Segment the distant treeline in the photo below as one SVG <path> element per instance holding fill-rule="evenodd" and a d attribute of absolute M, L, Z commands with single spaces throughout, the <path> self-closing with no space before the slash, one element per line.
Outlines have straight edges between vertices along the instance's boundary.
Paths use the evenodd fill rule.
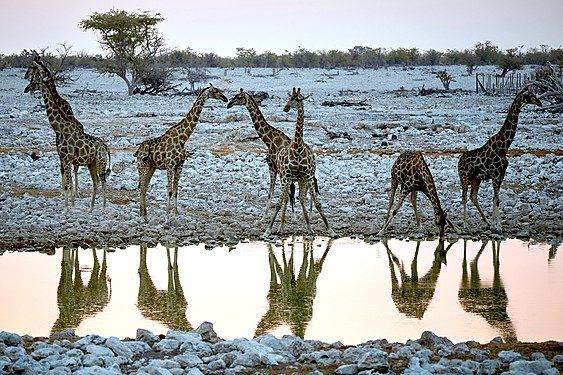
<path fill-rule="evenodd" d="M 189 48 L 185 50 L 173 50 L 160 54 L 157 58 L 158 62 L 169 67 L 218 67 L 222 68 L 241 67 L 285 68 L 377 68 L 391 66 L 446 65 L 466 65 L 470 74 L 475 67 L 482 65 L 495 65 L 501 67 L 508 63 L 519 65 L 530 64 L 543 65 L 547 63 L 563 66 L 563 48 L 550 48 L 544 45 L 524 51 L 520 46 L 503 51 L 488 41 L 475 44 L 474 48 L 466 50 L 449 50 L 442 52 L 433 49 L 422 51 L 416 48 L 403 48 L 391 49 L 357 46 L 345 51 L 336 50 L 324 51 L 313 51 L 303 48 L 281 54 L 271 52 L 257 53 L 253 48 L 238 48 L 236 57 L 222 57 L 214 53 L 198 53 Z M 82 68 L 98 68 L 104 61 L 104 56 L 67 52 L 63 64 L 65 69 Z M 0 55 L 0 67 L 28 67 L 30 52 L 24 49 L 21 54 Z M 44 49 L 43 56 L 55 64 L 60 65 L 61 56 Z"/>

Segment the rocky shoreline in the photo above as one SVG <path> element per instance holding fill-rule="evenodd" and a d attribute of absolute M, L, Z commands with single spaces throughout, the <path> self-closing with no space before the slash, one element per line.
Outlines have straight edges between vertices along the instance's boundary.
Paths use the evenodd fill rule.
<path fill-rule="evenodd" d="M 95 334 L 82 337 L 75 336 L 74 330 L 70 329 L 55 333 L 51 338 L 31 337 L 5 332 L 0 332 L 0 374 L 126 374 L 222 374 L 380 374 L 503 374 L 510 375 L 531 374 L 558 375 L 563 368 L 563 342 L 525 343 L 505 343 L 499 336 L 486 345 L 471 341 L 454 344 L 447 337 L 440 337 L 429 331 L 424 332 L 418 340 L 409 340 L 405 343 L 391 343 L 384 339 L 373 340 L 354 346 L 346 346 L 339 342 L 331 343 L 303 339 L 289 335 L 277 338 L 269 334 L 252 339 L 241 338 L 232 340 L 223 340 L 217 336 L 211 323 L 205 322 L 193 331 L 187 332 L 170 330 L 164 335 L 156 335 L 148 330 L 138 329 L 134 339 L 105 338 Z"/>
<path fill-rule="evenodd" d="M 89 132 L 106 140 L 112 155 L 108 205 L 105 211 L 101 209 L 100 194 L 93 212 L 87 212 L 92 185 L 86 168 L 80 168 L 79 185 L 82 192 L 74 208 L 64 215 L 60 191 L 59 159 L 54 149 L 54 135 L 38 98 L 22 93 L 27 82 L 23 77 L 24 70 L 10 69 L 0 73 L 5 90 L 0 92 L 0 194 L 0 250 L 48 250 L 65 245 L 77 245 L 115 248 L 140 243 L 205 244 L 212 247 L 259 239 L 267 226 L 261 219 L 265 207 L 269 179 L 263 142 L 258 138 L 245 107 L 226 109 L 224 103 L 209 102 L 186 146 L 189 153 L 179 183 L 179 217 L 166 218 L 166 173 L 159 171 L 153 176 L 148 194 L 148 224 L 139 218 L 137 190 L 138 179 L 133 152 L 142 141 L 160 134 L 183 117 L 193 102 L 193 98 L 177 97 L 127 96 L 117 82 L 88 70 L 76 70 L 76 81 L 60 88 Z M 399 95 L 392 91 L 400 85 L 411 88 L 434 84 L 435 77 L 427 68 L 418 68 L 412 73 L 401 69 L 363 70 L 356 76 L 341 76 L 327 82 L 317 81 L 323 70 L 283 71 L 283 80 L 249 76 L 241 70 L 212 82 L 230 98 L 241 88 L 266 91 L 270 97 L 261 104 L 261 109 L 270 124 L 291 135 L 294 130 L 295 114 L 282 112 L 288 88 L 297 84 L 314 96 L 307 102 L 305 138 L 317 155 L 317 174 L 324 213 L 338 235 L 376 240 L 387 210 L 391 166 L 401 151 L 422 151 L 433 175 L 442 204 L 455 224 L 462 227 L 462 206 L 457 164 L 461 152 L 481 146 L 502 124 L 512 97 L 489 97 L 470 93 L 442 96 Z M 559 144 L 561 116 L 525 108 L 520 115 L 518 132 L 509 153 L 509 166 L 500 194 L 503 238 L 530 238 L 540 241 L 550 241 L 563 236 L 563 196 L 559 183 L 563 169 L 563 152 Z M 436 236 L 432 206 L 419 194 L 422 228 L 416 229 L 410 204 L 406 202 L 389 228 L 387 236 L 399 238 L 425 238 Z M 448 237 L 472 239 L 498 237 L 486 229 L 474 206 L 469 204 L 469 224 L 461 234 L 449 233 Z M 325 107 L 322 102 L 336 99 L 364 100 L 370 106 L 362 109 Z M 305 226 L 298 206 L 295 222 L 271 240 L 304 234 Z M 487 215 L 491 213 L 492 190 L 490 182 L 482 185 L 478 198 Z M 474 86 L 474 78 L 464 76 L 464 66 L 454 70 L 459 87 L 470 91 Z M 312 227 L 318 235 L 327 234 L 317 212 L 312 217 Z M 83 92 L 88 84 L 97 89 L 92 93 Z"/>

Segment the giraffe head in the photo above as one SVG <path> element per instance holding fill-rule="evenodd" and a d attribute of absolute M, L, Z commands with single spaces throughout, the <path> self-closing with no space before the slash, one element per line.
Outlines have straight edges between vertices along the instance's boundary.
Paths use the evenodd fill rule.
<path fill-rule="evenodd" d="M 439 229 L 439 237 L 441 240 L 444 236 L 445 232 L 448 227 L 452 229 L 457 232 L 458 232 L 457 228 L 456 227 L 447 216 L 447 212 L 442 210 L 441 210 L 436 214 L 435 219 L 436 223 Z"/>
<path fill-rule="evenodd" d="M 27 70 L 24 76 L 25 79 L 31 82 L 24 88 L 24 93 L 34 92 L 40 89 L 39 85 L 40 85 L 42 79 L 41 70 L 41 65 L 39 65 L 38 61 L 34 60 L 30 65 Z"/>
<path fill-rule="evenodd" d="M 249 94 L 247 93 L 241 88 L 239 93 L 237 93 L 228 103 L 226 108 L 230 108 L 234 106 L 245 106 L 250 98 L 248 98 Z"/>
<path fill-rule="evenodd" d="M 283 109 L 285 112 L 289 112 L 291 108 L 297 108 L 297 106 L 301 104 L 304 100 L 308 98 L 303 96 L 300 91 L 300 88 L 295 89 L 297 88 L 293 87 L 292 92 L 288 94 L 289 98 L 287 103 L 284 107 Z"/>
<path fill-rule="evenodd" d="M 530 86 L 528 85 L 521 91 L 522 99 L 522 103 L 525 104 L 530 104 L 539 106 L 543 106 L 539 100 L 534 93 L 530 90 Z"/>
<path fill-rule="evenodd" d="M 211 86 L 204 88 L 200 94 L 201 95 L 206 99 L 210 98 L 220 100 L 224 102 L 228 102 L 227 98 L 222 92 L 219 88 L 217 88 L 211 84 L 209 85 Z"/>

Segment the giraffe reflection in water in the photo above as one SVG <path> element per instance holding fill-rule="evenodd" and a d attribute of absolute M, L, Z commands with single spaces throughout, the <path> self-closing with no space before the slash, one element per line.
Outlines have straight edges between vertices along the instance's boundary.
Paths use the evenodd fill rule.
<path fill-rule="evenodd" d="M 421 242 L 417 241 L 415 253 L 411 265 L 411 275 L 408 276 L 403 263 L 393 254 L 388 245 L 387 241 L 382 241 L 385 247 L 387 252 L 391 274 L 392 299 L 398 310 L 403 314 L 409 317 L 422 318 L 431 301 L 435 291 L 437 281 L 443 264 L 446 265 L 446 254 L 453 245 L 451 242 L 444 250 L 444 241 L 439 241 L 438 245 L 434 253 L 434 259 L 430 268 L 424 276 L 419 279 L 418 270 L 418 256 Z M 395 266 L 398 269 L 401 281 L 400 284 L 396 274 Z"/>
<path fill-rule="evenodd" d="M 101 311 L 108 303 L 111 297 L 111 281 L 107 272 L 106 250 L 104 248 L 101 266 L 95 248 L 92 249 L 93 265 L 91 270 L 85 268 L 81 269 L 79 262 L 79 249 L 76 247 L 63 247 L 62 253 L 61 270 L 61 274 L 57 291 L 57 299 L 59 310 L 59 316 L 51 330 L 51 334 L 55 333 L 67 328 L 76 328 L 85 317 L 92 316 Z M 85 286 L 82 279 L 82 273 L 90 271 L 90 279 Z"/>
<path fill-rule="evenodd" d="M 170 248 L 166 247 L 168 278 L 167 290 L 157 290 L 151 278 L 147 265 L 147 244 L 140 244 L 139 282 L 138 303 L 137 305 L 143 316 L 151 320 L 160 322 L 175 330 L 182 330 L 186 331 L 193 330 L 186 317 L 187 302 L 180 281 L 178 267 L 178 247 L 174 246 L 174 251 L 173 262 L 171 261 Z"/>
<path fill-rule="evenodd" d="M 302 262 L 296 278 L 294 266 L 294 246 L 290 246 L 289 261 L 283 248 L 281 252 L 282 263 L 280 264 L 273 251 L 271 244 L 268 243 L 270 275 L 270 287 L 267 297 L 269 304 L 269 309 L 258 324 L 255 336 L 260 336 L 286 323 L 290 328 L 293 335 L 304 338 L 306 328 L 312 317 L 314 300 L 316 293 L 316 283 L 333 241 L 330 239 L 323 254 L 320 259 L 315 261 L 313 251 L 313 241 L 303 240 L 303 255 Z"/>
<path fill-rule="evenodd" d="M 479 274 L 478 263 L 480 257 L 488 244 L 488 240 L 484 240 L 480 249 L 473 260 L 470 263 L 469 268 L 470 272 L 468 275 L 467 266 L 467 241 L 464 239 L 464 254 L 462 266 L 462 278 L 458 298 L 464 310 L 468 312 L 477 314 L 481 316 L 493 327 L 499 330 L 503 339 L 507 342 L 513 342 L 517 341 L 516 333 L 507 311 L 508 298 L 500 276 L 500 241 L 496 240 L 492 240 L 493 281 L 491 287 L 484 287 Z"/>

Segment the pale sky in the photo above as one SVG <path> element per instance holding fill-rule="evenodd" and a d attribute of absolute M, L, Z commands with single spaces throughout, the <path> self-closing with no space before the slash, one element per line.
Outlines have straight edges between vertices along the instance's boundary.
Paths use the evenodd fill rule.
<path fill-rule="evenodd" d="M 223 56 L 234 56 L 238 47 L 253 48 L 259 53 L 267 51 L 282 53 L 286 50 L 293 51 L 301 47 L 314 51 L 335 49 L 346 50 L 358 45 L 383 48 L 415 47 L 423 51 L 432 48 L 440 51 L 471 48 L 476 43 L 488 40 L 503 49 L 524 45 L 524 49 L 544 44 L 554 48 L 563 46 L 563 0 L 341 0 L 205 0 L 201 1 L 185 0 L 91 0 L 0 0 L 0 54 L 20 53 L 23 49 L 36 49 L 47 47 L 53 52 L 61 42 L 71 46 L 73 52 L 101 53 L 95 33 L 79 29 L 78 23 L 94 12 L 104 12 L 114 8 L 130 11 L 147 11 L 161 14 L 165 20 L 158 26 L 169 47 L 183 50 L 189 46 L 197 52 L 213 52 Z"/>

